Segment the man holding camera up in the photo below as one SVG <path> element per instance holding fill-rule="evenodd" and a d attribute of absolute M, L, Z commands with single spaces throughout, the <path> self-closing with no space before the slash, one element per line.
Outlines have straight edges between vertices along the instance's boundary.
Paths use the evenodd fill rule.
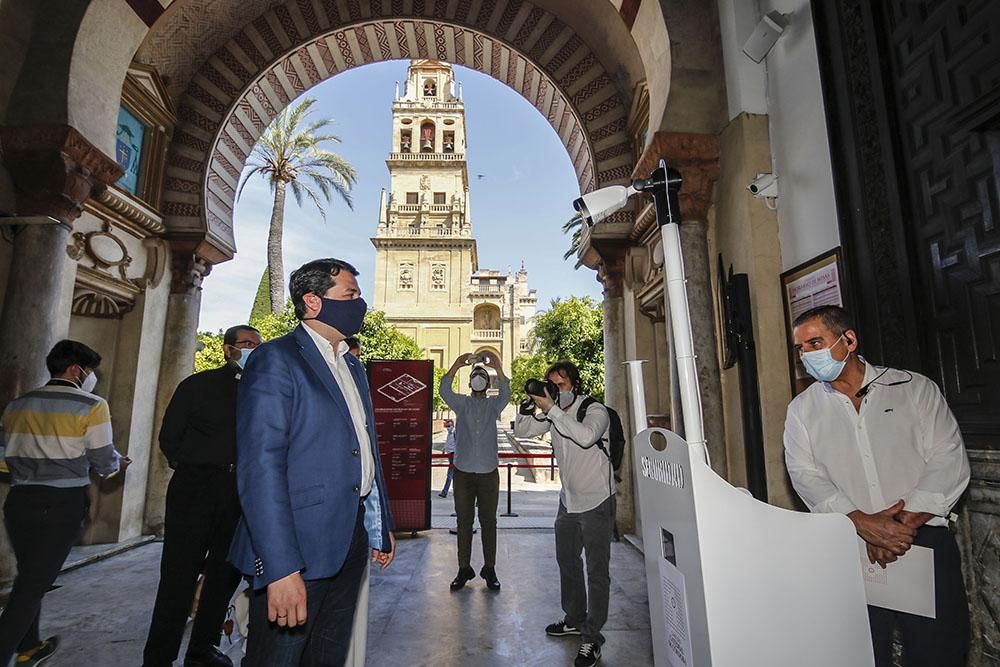
<path fill-rule="evenodd" d="M 590 402 L 581 421 L 576 413 L 586 398 L 577 368 L 572 362 L 562 361 L 551 366 L 546 373 L 546 382 L 530 379 L 525 388 L 528 398 L 521 405 L 513 431 L 519 437 L 536 437 L 550 431 L 554 454 L 559 466 L 561 483 L 560 504 L 555 524 L 556 557 L 560 572 L 561 598 L 565 619 L 545 627 L 549 636 L 582 635 L 582 642 L 574 663 L 575 667 L 591 667 L 599 662 L 604 638 L 600 631 L 608 617 L 610 582 L 609 566 L 615 513 L 615 485 L 610 457 L 600 445 L 607 436 L 610 421 L 606 407 L 597 401 Z M 585 580 L 581 552 L 586 554 L 587 575 Z"/>
<path fill-rule="evenodd" d="M 456 414 L 456 445 L 454 457 L 454 492 L 457 517 L 459 572 L 450 585 L 452 592 L 462 588 L 476 575 L 470 564 L 475 509 L 478 505 L 484 563 L 480 573 L 490 589 L 496 591 L 502 587 L 495 572 L 497 512 L 499 483 L 496 422 L 510 398 L 509 381 L 503 373 L 499 357 L 486 350 L 479 357 L 469 354 L 460 355 L 440 381 L 440 396 Z M 475 363 L 470 375 L 471 395 L 467 396 L 454 393 L 452 386 L 455 375 L 460 367 Z M 489 385 L 489 374 L 485 366 L 479 364 L 480 358 L 496 372 L 499 392 L 496 397 L 489 397 L 486 392 Z"/>

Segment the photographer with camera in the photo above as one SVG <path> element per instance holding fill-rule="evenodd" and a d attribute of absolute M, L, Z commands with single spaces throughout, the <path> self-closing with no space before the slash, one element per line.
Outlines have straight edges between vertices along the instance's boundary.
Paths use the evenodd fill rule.
<path fill-rule="evenodd" d="M 450 585 L 452 592 L 462 588 L 476 575 L 470 564 L 475 511 L 478 506 L 484 562 L 480 574 L 490 590 L 498 591 L 501 585 L 495 572 L 497 512 L 499 487 L 497 432 L 496 423 L 510 398 L 509 380 L 504 374 L 498 357 L 491 352 L 485 351 L 479 355 L 461 354 L 440 381 L 440 396 L 456 415 L 456 444 L 454 456 L 454 493 L 457 518 L 459 572 Z M 458 370 L 464 365 L 473 365 L 469 383 L 471 395 L 456 394 L 452 388 L 454 377 Z M 488 397 L 489 374 L 484 363 L 496 372 L 499 392 L 495 397 Z"/>
<path fill-rule="evenodd" d="M 562 608 L 565 613 L 564 619 L 545 627 L 549 636 L 581 635 L 582 641 L 574 665 L 578 667 L 593 667 L 601 658 L 601 646 L 606 640 L 600 632 L 608 617 L 610 582 L 609 566 L 615 514 L 615 486 L 611 459 L 602 441 L 607 440 L 610 421 L 608 410 L 604 405 L 586 395 L 576 366 L 568 361 L 560 361 L 549 368 L 543 381 L 535 379 L 527 381 L 525 388 L 528 398 L 521 404 L 514 430 L 517 437 L 536 437 L 550 431 L 554 455 L 559 465 L 561 485 L 560 503 L 555 525 L 556 557 L 560 574 Z M 586 553 L 586 580 L 580 552 Z M 581 420 L 578 413 L 585 402 Z"/>

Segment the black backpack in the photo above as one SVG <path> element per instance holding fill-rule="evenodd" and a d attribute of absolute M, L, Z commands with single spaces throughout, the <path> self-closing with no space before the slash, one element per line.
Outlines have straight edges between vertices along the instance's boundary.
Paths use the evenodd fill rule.
<path fill-rule="evenodd" d="M 609 447 L 605 448 L 604 439 L 599 440 L 597 444 L 609 458 L 615 472 L 619 471 L 624 457 L 625 441 L 624 431 L 620 415 L 613 409 L 605 405 L 609 418 L 609 424 L 608 437 Z M 592 403 L 601 403 L 592 397 L 588 396 L 582 400 L 577 412 L 577 421 L 583 422 L 587 410 Z"/>

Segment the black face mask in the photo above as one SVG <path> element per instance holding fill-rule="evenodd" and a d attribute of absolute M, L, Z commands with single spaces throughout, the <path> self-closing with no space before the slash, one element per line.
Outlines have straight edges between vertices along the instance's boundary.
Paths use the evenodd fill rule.
<path fill-rule="evenodd" d="M 362 298 L 343 300 L 338 300 L 322 297 L 322 305 L 320 311 L 314 319 L 336 329 L 346 337 L 352 336 L 360 332 L 367 310 L 367 304 Z"/>

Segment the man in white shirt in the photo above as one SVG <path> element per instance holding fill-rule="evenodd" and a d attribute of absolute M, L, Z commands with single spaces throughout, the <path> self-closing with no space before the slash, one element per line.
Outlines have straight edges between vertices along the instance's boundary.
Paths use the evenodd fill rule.
<path fill-rule="evenodd" d="M 811 511 L 846 513 L 867 545 L 869 560 L 884 567 L 906 553 L 913 544 L 934 550 L 936 620 L 870 606 L 868 607 L 877 667 L 892 666 L 892 638 L 895 625 L 900 627 L 906 665 L 964 666 L 968 647 L 969 620 L 957 543 L 948 528 L 949 515 L 968 484 L 970 470 L 959 426 L 938 387 L 926 377 L 909 371 L 873 366 L 857 354 L 860 342 L 846 311 L 836 306 L 822 306 L 803 313 L 794 321 L 794 344 L 808 373 L 818 381 L 794 399 L 787 410 L 784 438 L 786 463 L 794 487 Z"/>
<path fill-rule="evenodd" d="M 597 401 L 589 401 L 582 422 L 576 417 L 580 406 L 588 398 L 583 389 L 578 369 L 571 362 L 561 361 L 549 368 L 545 376 L 550 383 L 549 395 L 529 395 L 516 419 L 514 431 L 518 437 L 536 437 L 550 431 L 553 451 L 559 466 L 561 486 L 560 504 L 555 524 L 556 555 L 560 573 L 562 607 L 565 613 L 564 620 L 546 626 L 546 633 L 552 636 L 581 635 L 582 640 L 574 667 L 593 667 L 600 659 L 604 637 L 600 632 L 607 619 L 610 589 L 609 566 L 615 514 L 615 482 L 610 458 L 598 444 L 606 438 L 610 421 L 606 407 Z M 586 581 L 580 552 L 586 555 Z M 536 406 L 543 414 L 535 415 Z"/>

